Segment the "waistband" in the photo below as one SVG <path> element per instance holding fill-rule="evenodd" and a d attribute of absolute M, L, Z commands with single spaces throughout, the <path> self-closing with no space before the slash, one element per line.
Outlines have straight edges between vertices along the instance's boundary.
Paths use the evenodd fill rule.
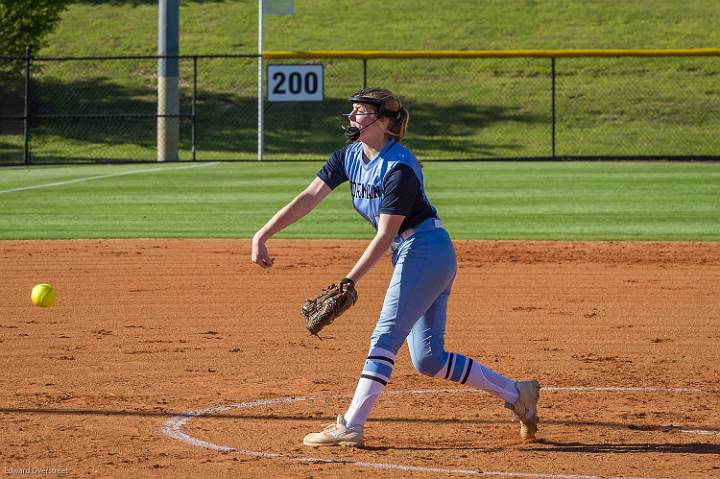
<path fill-rule="evenodd" d="M 419 232 L 427 231 L 435 229 L 444 229 L 443 223 L 440 219 L 434 218 L 430 218 L 412 228 L 408 228 L 398 235 L 397 241 L 404 241 L 410 238 L 415 234 Z"/>

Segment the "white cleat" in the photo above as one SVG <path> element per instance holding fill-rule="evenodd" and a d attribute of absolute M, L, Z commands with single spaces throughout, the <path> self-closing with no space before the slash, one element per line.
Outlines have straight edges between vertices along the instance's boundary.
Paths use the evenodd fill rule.
<path fill-rule="evenodd" d="M 519 397 L 514 406 L 506 402 L 506 407 L 512 410 L 514 419 L 521 422 L 520 433 L 521 439 L 527 442 L 533 442 L 535 439 L 535 435 L 538 429 L 537 425 L 539 421 L 537 413 L 537 403 L 539 399 L 540 384 L 535 379 L 530 381 L 522 381 L 516 382 L 516 387 Z"/>
<path fill-rule="evenodd" d="M 304 445 L 313 447 L 328 446 L 336 446 L 363 447 L 364 441 L 363 426 L 355 426 L 351 428 L 346 426 L 343 415 L 339 415 L 336 422 L 325 426 L 324 430 L 318 433 L 311 433 L 306 435 L 303 441 Z"/>

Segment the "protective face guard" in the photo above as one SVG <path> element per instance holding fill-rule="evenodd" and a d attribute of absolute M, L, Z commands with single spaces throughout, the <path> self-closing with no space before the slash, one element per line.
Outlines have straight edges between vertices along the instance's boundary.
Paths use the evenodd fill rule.
<path fill-rule="evenodd" d="M 371 104 L 377 106 L 378 110 L 377 112 L 354 114 L 357 115 L 378 115 L 378 119 L 383 116 L 389 117 L 395 119 L 400 119 L 401 111 L 395 112 L 386 110 L 385 106 L 385 102 L 386 101 L 358 93 L 347 99 L 352 103 L 362 103 Z M 359 137 L 361 129 L 356 127 L 347 127 L 343 126 L 346 138 L 351 142 L 357 141 Z M 347 118 L 351 114 L 343 114 L 342 116 Z"/>

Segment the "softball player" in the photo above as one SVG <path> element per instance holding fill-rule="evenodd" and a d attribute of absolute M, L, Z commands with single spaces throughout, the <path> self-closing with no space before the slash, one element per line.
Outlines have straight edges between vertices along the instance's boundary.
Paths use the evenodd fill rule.
<path fill-rule="evenodd" d="M 306 446 L 364 446 L 364 425 L 374 405 L 390 379 L 398 350 L 406 340 L 414 367 L 421 373 L 449 380 L 487 391 L 503 400 L 520 424 L 521 439 L 533 440 L 538 427 L 537 404 L 540 386 L 537 381 L 514 381 L 461 354 L 445 351 L 444 342 L 447 304 L 456 271 L 456 258 L 453 244 L 436 211 L 425 195 L 422 170 L 414 155 L 400 143 L 407 130 L 409 115 L 395 94 L 386 89 L 370 88 L 359 91 L 349 99 L 352 104 L 345 133 L 350 143 L 333 154 L 307 188 L 278 212 L 254 235 L 251 260 L 266 269 L 273 264 L 265 244 L 271 236 L 306 215 L 342 182 L 349 181 L 353 207 L 378 231 L 359 259 L 343 280 L 358 283 L 388 250 L 392 251 L 393 273 L 379 318 L 370 339 L 370 348 L 349 409 L 321 432 L 308 434 L 303 440 Z"/>

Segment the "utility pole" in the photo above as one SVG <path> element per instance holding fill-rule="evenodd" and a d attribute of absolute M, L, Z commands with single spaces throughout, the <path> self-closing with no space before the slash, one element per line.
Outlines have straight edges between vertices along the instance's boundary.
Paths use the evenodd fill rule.
<path fill-rule="evenodd" d="M 158 82 L 157 155 L 157 162 L 178 161 L 179 127 L 179 90 L 179 0 L 159 0 L 158 51 L 158 55 L 163 58 L 158 58 Z"/>

